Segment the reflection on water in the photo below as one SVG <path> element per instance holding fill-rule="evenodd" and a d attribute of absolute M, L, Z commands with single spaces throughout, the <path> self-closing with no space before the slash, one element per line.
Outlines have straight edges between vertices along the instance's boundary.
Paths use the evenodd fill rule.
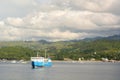
<path fill-rule="evenodd" d="M 0 63 L 0 80 L 120 80 L 119 76 L 120 74 L 120 63 L 116 63 L 100 62 L 99 63 L 93 62 L 76 63 L 59 62 L 55 62 L 57 63 L 54 63 L 52 67 L 45 67 L 33 69 L 31 68 L 31 64 L 12 64 Z"/>

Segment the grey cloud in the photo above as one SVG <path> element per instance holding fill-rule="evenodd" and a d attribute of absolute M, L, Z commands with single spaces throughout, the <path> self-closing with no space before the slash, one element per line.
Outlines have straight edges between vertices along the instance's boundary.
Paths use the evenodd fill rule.
<path fill-rule="evenodd" d="M 120 15 L 120 10 L 119 9 L 120 5 L 120 1 L 118 0 L 114 0 L 116 1 L 108 10 L 108 12 L 118 15 Z"/>
<path fill-rule="evenodd" d="M 19 1 L 14 0 L 6 2 L 6 0 L 5 0 L 0 3 L 0 4 L 3 3 L 3 5 L 0 5 L 1 11 L 0 10 L 0 15 L 5 16 L 5 18 L 0 21 L 0 31 L 1 29 L 0 35 L 2 36 L 0 40 L 34 40 L 45 39 L 53 41 L 65 40 L 78 39 L 82 39 L 87 37 L 106 36 L 117 34 L 120 34 L 120 22 L 119 9 L 116 7 L 119 7 L 119 1 L 117 0 L 26 0 L 24 3 L 24 0 L 17 0 Z M 4 8 L 4 10 L 1 9 Z M 10 12 L 9 10 L 10 8 Z"/>
<path fill-rule="evenodd" d="M 116 26 L 119 22 L 119 17 L 109 13 L 97 13 L 86 11 L 82 11 L 64 10 L 55 10 L 57 11 L 52 11 L 48 13 L 46 12 L 38 12 L 34 14 L 31 14 L 23 18 L 9 18 L 6 20 L 8 25 L 14 26 L 15 28 L 19 28 L 25 30 L 25 32 L 29 33 L 33 33 L 31 34 L 26 35 L 26 37 L 31 37 L 31 35 L 34 39 L 34 37 L 39 38 L 37 37 L 41 38 L 45 37 L 48 38 L 52 38 L 56 40 L 60 40 L 75 39 L 81 39 L 90 36 L 96 36 L 101 35 L 100 33 L 96 32 L 98 34 L 95 34 L 95 31 L 103 32 L 106 31 L 110 31 L 110 29 L 113 29 L 120 28 L 120 26 Z M 25 34 L 24 31 L 23 34 Z M 105 34 L 108 35 L 110 34 Z M 67 36 L 70 35 L 72 36 Z"/>
<path fill-rule="evenodd" d="M 32 9 L 35 9 L 34 2 L 34 0 L 1 0 L 0 3 L 0 13 L 1 17 L 0 15 L 1 18 L 14 17 L 20 17 L 27 16 L 25 15 L 31 13 L 31 11 L 35 11 Z"/>

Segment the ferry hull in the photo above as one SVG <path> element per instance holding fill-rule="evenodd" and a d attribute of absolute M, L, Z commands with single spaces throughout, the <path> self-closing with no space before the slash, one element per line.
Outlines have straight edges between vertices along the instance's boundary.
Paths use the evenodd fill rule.
<path fill-rule="evenodd" d="M 48 67 L 52 66 L 52 62 L 36 62 L 32 61 L 32 66 L 41 67 L 47 66 L 45 67 L 49 66 Z"/>

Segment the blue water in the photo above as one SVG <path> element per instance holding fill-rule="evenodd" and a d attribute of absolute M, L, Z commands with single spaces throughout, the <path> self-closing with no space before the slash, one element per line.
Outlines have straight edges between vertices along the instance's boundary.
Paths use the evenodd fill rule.
<path fill-rule="evenodd" d="M 78 63 L 74 62 L 76 63 L 68 62 L 54 62 L 52 67 L 45 67 L 33 69 L 31 68 L 31 64 L 27 63 L 29 64 L 18 64 L 4 63 L 0 63 L 0 80 L 120 80 L 120 63 L 116 62 L 118 63 L 102 62 L 90 62 Z"/>

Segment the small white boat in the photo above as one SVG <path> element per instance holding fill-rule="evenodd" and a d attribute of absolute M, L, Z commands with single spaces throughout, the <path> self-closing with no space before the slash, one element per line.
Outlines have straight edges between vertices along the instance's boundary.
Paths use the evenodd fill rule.
<path fill-rule="evenodd" d="M 18 61 L 15 60 L 11 61 L 11 63 L 18 63 L 16 62 Z"/>

